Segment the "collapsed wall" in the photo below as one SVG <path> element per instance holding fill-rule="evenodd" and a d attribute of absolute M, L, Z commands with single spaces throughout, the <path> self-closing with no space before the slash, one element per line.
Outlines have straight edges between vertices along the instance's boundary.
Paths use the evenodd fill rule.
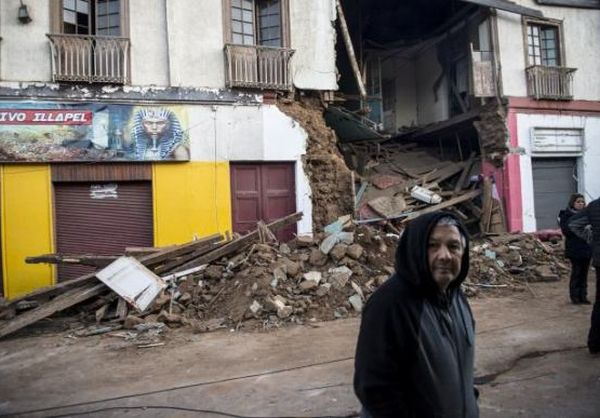
<path fill-rule="evenodd" d="M 302 97 L 301 101 L 294 101 L 278 104 L 279 109 L 297 122 L 308 134 L 306 154 L 303 158 L 304 169 L 309 179 L 312 193 L 313 213 L 313 231 L 318 232 L 341 216 L 353 213 L 353 195 L 352 174 L 346 165 L 337 147 L 337 138 L 333 130 L 327 126 L 323 114 L 323 107 L 317 98 Z"/>

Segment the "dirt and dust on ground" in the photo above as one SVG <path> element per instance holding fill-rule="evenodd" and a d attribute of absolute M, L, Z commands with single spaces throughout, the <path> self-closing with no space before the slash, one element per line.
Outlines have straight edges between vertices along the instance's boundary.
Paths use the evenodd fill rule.
<path fill-rule="evenodd" d="M 334 221 L 339 217 L 352 212 L 353 208 L 352 172 L 347 167 L 339 151 L 335 132 L 327 126 L 323 114 L 323 107 L 317 98 L 305 96 L 298 101 L 280 102 L 278 106 L 280 110 L 295 120 L 308 134 L 306 154 L 303 158 L 304 168 L 310 181 L 313 207 L 313 230 L 319 230 Z"/>

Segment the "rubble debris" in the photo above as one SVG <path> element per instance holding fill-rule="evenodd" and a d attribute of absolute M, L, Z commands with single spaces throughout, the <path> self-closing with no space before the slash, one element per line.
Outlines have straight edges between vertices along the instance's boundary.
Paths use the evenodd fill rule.
<path fill-rule="evenodd" d="M 115 314 L 122 300 L 100 283 L 85 283 L 49 301 L 40 301 L 39 307 L 18 314 L 12 319 L 0 321 L 0 337 L 32 323 L 31 316 L 41 319 L 61 310 L 63 306 L 74 307 L 73 297 L 82 302 L 92 299 L 92 303 L 77 305 L 78 316 L 97 328 L 121 326 L 127 331 L 124 338 L 139 344 L 155 344 L 161 342 L 169 328 L 184 328 L 196 333 L 224 328 L 249 330 L 281 327 L 286 324 L 304 324 L 359 315 L 370 295 L 394 273 L 394 252 L 399 236 L 370 226 L 353 224 L 344 228 L 352 231 L 340 231 L 352 235 L 353 245 L 339 244 L 346 254 L 342 257 L 334 251 L 324 254 L 319 248 L 327 234 L 317 233 L 310 246 L 298 239 L 288 242 L 286 248 L 275 242 L 262 244 L 246 240 L 246 245 L 210 261 L 208 267 L 168 280 L 168 288 L 163 290 L 144 313 Z M 534 234 L 498 234 L 472 240 L 470 273 L 463 284 L 464 291 L 471 297 L 481 294 L 531 291 L 529 282 L 555 280 L 566 276 L 569 270 L 563 259 L 561 242 L 541 242 Z M 319 265 L 312 264 L 311 256 L 319 254 Z M 104 311 L 97 325 L 95 319 L 99 308 Z M 4 308 L 0 308 L 0 318 L 4 310 L 15 307 L 6 302 Z M 80 292 L 98 292 L 89 297 Z M 219 251 L 225 246 L 220 246 L 214 251 Z M 164 263 L 172 262 L 167 258 Z"/>

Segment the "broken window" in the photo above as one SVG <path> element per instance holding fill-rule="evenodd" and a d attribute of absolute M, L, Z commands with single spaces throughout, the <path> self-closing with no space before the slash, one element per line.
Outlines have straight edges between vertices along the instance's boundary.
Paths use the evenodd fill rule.
<path fill-rule="evenodd" d="M 62 13 L 62 32 L 66 34 L 91 35 L 121 36 L 121 4 L 120 0 L 63 0 Z"/>
<path fill-rule="evenodd" d="M 231 0 L 231 39 L 234 44 L 251 45 L 260 45 L 278 47 L 283 47 L 283 41 L 282 8 L 281 0 Z"/>
<path fill-rule="evenodd" d="M 541 24 L 530 22 L 527 25 L 528 60 L 530 65 L 554 66 L 555 67 L 561 65 L 559 34 L 559 26 L 554 25 Z"/>

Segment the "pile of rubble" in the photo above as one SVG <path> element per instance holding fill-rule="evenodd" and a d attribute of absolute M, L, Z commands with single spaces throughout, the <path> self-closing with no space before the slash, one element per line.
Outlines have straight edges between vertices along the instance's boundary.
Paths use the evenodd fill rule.
<path fill-rule="evenodd" d="M 358 219 L 364 222 L 385 222 L 391 230 L 401 228 L 402 224 L 423 214 L 438 210 L 450 210 L 462 219 L 472 232 L 491 233 L 504 233 L 506 229 L 500 202 L 494 196 L 493 185 L 490 179 L 480 179 L 480 162 L 473 153 L 466 160 L 461 153 L 458 161 L 442 159 L 415 143 L 400 143 L 392 141 L 379 143 L 367 142 L 359 144 L 344 144 L 343 149 L 346 160 L 352 168 L 356 169 L 362 180 L 356 194 L 356 210 Z"/>
<path fill-rule="evenodd" d="M 75 333 L 75 337 L 106 333 L 135 341 L 140 347 L 151 347 L 161 343 L 163 332 L 171 327 L 189 327 L 197 333 L 226 327 L 230 329 L 265 329 L 279 327 L 287 323 L 306 324 L 357 315 L 370 295 L 394 272 L 394 254 L 399 235 L 385 232 L 367 225 L 356 225 L 348 215 L 326 227 L 324 232 L 315 237 L 300 236 L 288 243 L 278 243 L 271 231 L 263 225 L 247 235 L 223 242 L 210 238 L 160 250 L 138 257 L 139 269 L 150 269 L 161 274 L 160 285 L 146 305 L 142 305 L 143 293 L 134 298 L 121 293 L 122 288 L 104 280 L 106 270 L 122 261 L 121 256 L 95 275 L 104 282 L 95 281 L 93 274 L 43 290 L 38 291 L 0 307 L 0 337 L 70 307 L 69 313 L 95 325 L 83 327 Z M 529 282 L 557 280 L 569 270 L 560 257 L 561 244 L 544 243 L 530 234 L 504 234 L 474 241 L 471 248 L 471 272 L 463 286 L 468 295 L 473 296 L 484 290 L 526 291 Z M 299 219 L 298 213 L 270 224 L 275 230 Z M 65 261 L 65 257 L 43 256 L 43 260 Z M 89 262 L 91 258 L 69 256 L 69 260 Z M 109 263 L 107 256 L 96 260 Z"/>

